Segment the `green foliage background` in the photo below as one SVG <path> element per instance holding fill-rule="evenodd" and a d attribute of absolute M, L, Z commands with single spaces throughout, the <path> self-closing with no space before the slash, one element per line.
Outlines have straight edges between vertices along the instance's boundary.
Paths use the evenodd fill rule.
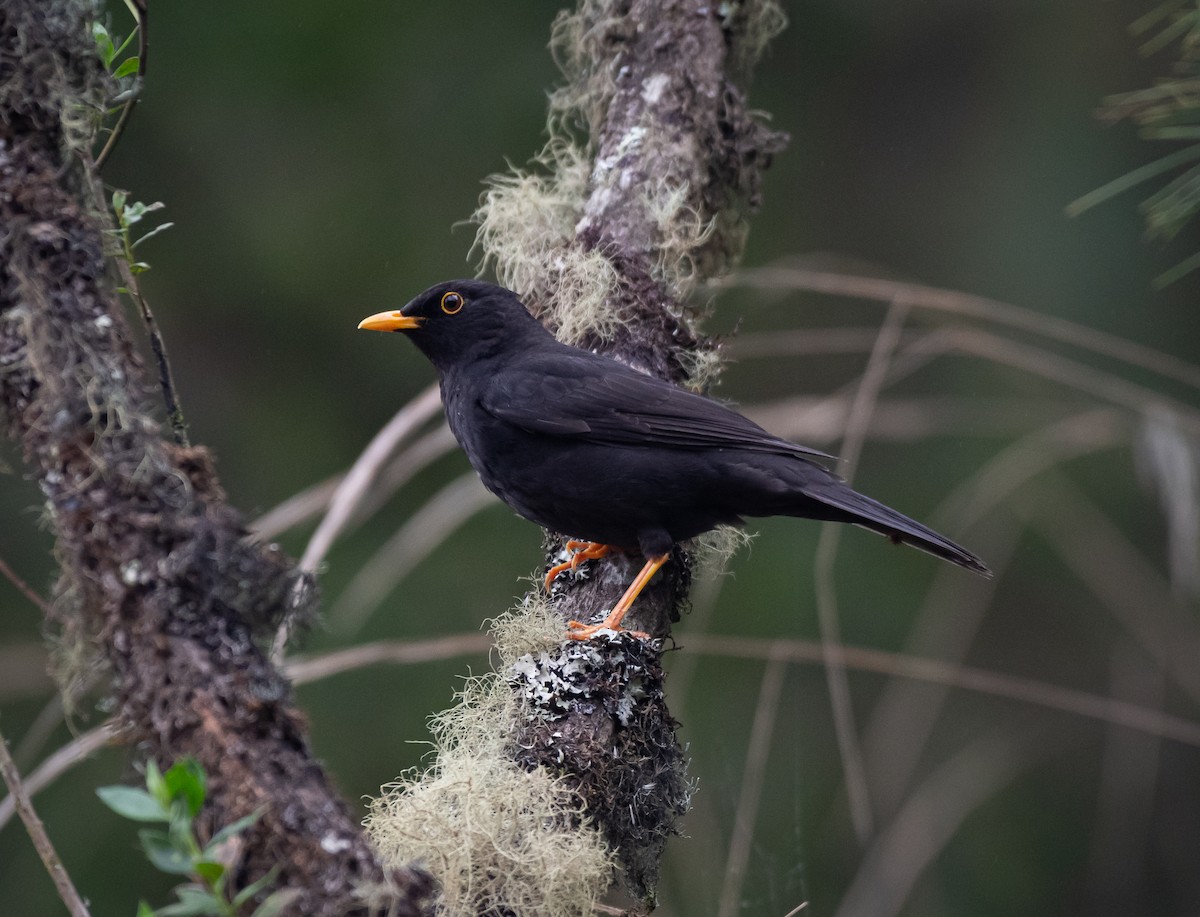
<path fill-rule="evenodd" d="M 253 5 L 166 4 L 153 8 L 148 87 L 105 178 L 145 202 L 163 200 L 174 226 L 138 252 L 154 266 L 143 282 L 166 338 L 193 438 L 213 448 L 232 501 L 251 516 L 348 465 L 392 411 L 431 381 L 430 367 L 398 339 L 354 332 L 361 316 L 395 306 L 436 280 L 471 274 L 469 216 L 487 175 L 523 161 L 541 145 L 546 92 L 558 76 L 545 46 L 554 5 L 486 2 L 329 4 L 304 1 Z M 1142 61 L 1124 28 L 1146 9 L 1135 0 L 813 1 L 790 5 L 791 28 L 773 43 L 752 85 L 752 102 L 793 138 L 767 174 L 763 209 L 753 223 L 745 265 L 827 251 L 900 277 L 1016 303 L 1195 360 L 1200 327 L 1196 277 L 1155 292 L 1150 280 L 1197 248 L 1195 232 L 1149 247 L 1129 196 L 1068 221 L 1066 204 L 1152 156 L 1128 124 L 1106 129 L 1092 117 L 1103 96 L 1147 85 L 1167 61 Z M 895 912 L 910 915 L 1188 914 L 1200 911 L 1200 752 L 1043 708 L 956 691 L 922 755 L 922 776 L 998 724 L 1041 751 L 965 820 Z M 834 913 L 863 858 L 850 827 L 824 676 L 817 666 L 792 666 L 784 684 L 743 893 L 743 914 L 784 915 L 808 896 L 812 914 Z M 1195 704 L 1163 677 L 1034 525 L 1021 534 L 966 661 L 1107 696 L 1117 659 L 1171 712 L 1195 719 Z M 930 522 L 941 498 L 1008 442 L 992 411 L 998 398 L 1014 412 L 1011 435 L 1049 410 L 1085 408 L 1089 397 L 978 358 L 944 357 L 897 387 L 899 396 L 952 395 L 979 403 L 980 424 L 906 443 L 868 441 L 856 481 L 866 491 Z M 696 811 L 669 852 L 660 914 L 716 914 L 763 664 L 703 657 L 677 706 L 700 786 Z M 300 690 L 319 752 L 353 801 L 421 760 L 427 715 L 446 706 L 462 675 L 488 665 L 482 656 L 434 664 L 366 669 Z M 361 640 L 472 632 L 521 594 L 540 559 L 539 532 L 497 505 L 481 514 L 408 578 L 364 629 Z M 132 913 L 138 895 L 163 903 L 167 884 L 141 858 L 132 831 L 94 798 L 93 786 L 133 777 L 119 748 L 77 770 L 37 801 L 69 869 L 99 915 Z M 817 632 L 810 568 L 818 527 L 790 519 L 754 524 L 762 536 L 736 559 L 706 631 L 811 639 Z M 844 640 L 855 645 L 902 649 L 935 563 L 857 532 L 844 534 L 837 568 Z M 1166 529 L 1157 498 L 1139 482 L 1132 448 L 1075 460 L 1060 471 L 1098 503 L 1161 577 L 1166 575 Z M 731 291 L 718 297 L 710 329 L 723 333 L 879 323 L 884 307 L 840 298 Z M 729 368 L 718 394 L 744 404 L 833 390 L 861 372 L 864 354 L 743 361 Z M 0 557 L 44 590 L 52 579 L 49 535 L 38 526 L 38 494 L 7 445 L 11 473 L 0 479 Z M 468 468 L 456 452 L 422 474 L 388 510 L 334 550 L 323 583 L 329 599 L 433 490 Z M 0 834 L 0 913 L 56 914 L 52 889 L 15 821 Z M 0 643 L 37 651 L 40 613 L 0 580 Z M 46 684 L 0 695 L 3 728 L 15 745 L 52 693 Z M 866 721 L 886 679 L 851 672 L 852 698 Z M 1000 511 L 958 536 L 970 546 L 1022 517 Z M 1196 393 L 1129 370 L 1122 373 L 1196 405 Z M 1105 779 L 1122 751 L 1142 763 L 1129 781 Z M 305 649 L 338 647 L 345 638 L 317 629 Z M 1024 499 L 1054 513 L 1054 490 Z M 112 10 L 114 31 L 130 27 L 119 3 Z M 283 539 L 298 556 L 307 531 Z M 1178 599 L 1194 628 L 1195 600 Z M 686 658 L 690 620 L 677 633 Z"/>

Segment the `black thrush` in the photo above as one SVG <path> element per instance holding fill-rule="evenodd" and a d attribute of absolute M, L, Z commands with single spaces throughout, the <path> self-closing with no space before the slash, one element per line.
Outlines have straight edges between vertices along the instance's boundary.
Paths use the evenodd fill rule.
<path fill-rule="evenodd" d="M 518 514 L 555 532 L 587 539 L 567 543 L 573 559 L 550 570 L 545 583 L 585 559 L 600 557 L 615 549 L 641 552 L 647 563 L 606 619 L 599 625 L 568 624 L 570 637 L 583 640 L 602 628 L 616 630 L 637 595 L 668 558 L 673 545 L 724 524 L 740 525 L 745 517 L 783 515 L 856 524 L 986 576 L 991 573 L 978 557 L 927 527 L 856 491 L 814 460 L 825 455 L 775 436 L 722 404 L 640 372 L 610 358 L 560 343 L 530 314 L 514 292 L 477 280 L 456 280 L 432 286 L 397 311 L 380 312 L 360 322 L 359 329 L 405 332 L 437 369 L 448 424 L 485 486 Z"/>

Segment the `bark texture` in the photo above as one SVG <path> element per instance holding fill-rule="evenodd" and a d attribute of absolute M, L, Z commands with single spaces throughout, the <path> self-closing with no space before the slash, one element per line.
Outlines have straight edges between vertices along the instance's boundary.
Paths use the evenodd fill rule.
<path fill-rule="evenodd" d="M 583 126 L 589 171 L 571 234 L 558 243 L 559 252 L 524 260 L 553 267 L 545 281 L 506 263 L 507 251 L 487 252 L 488 223 L 484 219 L 481 242 L 503 280 L 508 278 L 552 327 L 571 304 L 553 304 L 558 264 L 587 263 L 586 275 L 608 277 L 603 304 L 617 318 L 581 335 L 577 342 L 676 383 L 693 384 L 714 347 L 695 327 L 699 314 L 687 301 L 694 284 L 725 272 L 735 264 L 744 243 L 747 216 L 759 203 L 761 173 L 787 139 L 753 119 L 735 79 L 745 78 L 764 44 L 784 20 L 772 2 L 716 4 L 702 0 L 583 0 L 575 12 L 559 18 L 554 45 L 569 82 L 552 96 L 552 139 L 541 161 L 572 162 L 560 147 L 571 144 L 571 125 Z M 615 850 L 628 890 L 652 904 L 664 844 L 687 808 L 690 790 L 676 728 L 665 702 L 661 649 L 623 635 L 565 646 L 524 666 L 512 683 L 529 712 L 513 739 L 514 756 L 526 767 L 540 766 L 566 778 L 584 798 L 588 814 Z M 612 556 L 587 564 L 581 576 L 562 575 L 554 586 L 554 607 L 564 620 L 596 620 L 616 601 L 644 561 L 639 557 Z M 667 566 L 642 594 L 626 620 L 628 626 L 665 638 L 686 600 L 692 564 L 687 549 L 677 548 Z M 564 533 L 550 533 L 547 563 L 560 561 Z"/>
<path fill-rule="evenodd" d="M 400 895 L 396 914 L 421 915 L 431 882 L 417 871 L 386 876 L 352 816 L 311 754 L 303 718 L 293 705 L 290 686 L 263 654 L 259 642 L 285 614 L 295 614 L 313 601 L 313 589 L 275 547 L 249 542 L 237 512 L 226 503 L 204 448 L 181 448 L 163 439 L 149 412 L 146 380 L 113 288 L 106 218 L 86 153 L 109 87 L 89 33 L 96 9 L 85 0 L 10 0 L 0 6 L 0 409 L 44 495 L 62 570 L 54 605 L 64 644 L 80 651 L 69 667 L 80 678 L 94 660 L 111 680 L 117 719 L 141 753 L 165 767 L 182 756 L 196 757 L 209 777 L 209 797 L 201 816 L 208 832 L 262 808 L 262 819 L 244 835 L 233 866 L 234 888 L 279 868 L 277 884 L 301 891 L 292 913 L 335 915 L 362 909 L 359 888 L 392 880 Z"/>

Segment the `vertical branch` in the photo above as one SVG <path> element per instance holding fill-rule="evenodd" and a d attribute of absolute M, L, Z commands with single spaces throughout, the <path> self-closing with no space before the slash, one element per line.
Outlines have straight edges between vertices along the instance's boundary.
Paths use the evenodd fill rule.
<path fill-rule="evenodd" d="M 581 0 L 573 13 L 559 15 L 551 45 L 568 81 L 551 96 L 550 141 L 537 158 L 538 168 L 493 179 L 478 212 L 478 246 L 502 283 L 515 289 L 560 339 L 599 350 L 648 373 L 702 389 L 716 370 L 715 348 L 695 327 L 702 314 L 687 299 L 696 284 L 730 269 L 741 254 L 748 214 L 758 205 L 761 172 L 786 139 L 751 117 L 740 85 L 766 42 L 783 24 L 783 14 L 772 0 L 723 5 L 696 0 Z M 532 660 L 514 684 L 528 715 L 516 726 L 512 742 L 519 763 L 561 775 L 582 795 L 589 815 L 616 852 L 628 889 L 652 901 L 663 847 L 687 805 L 690 790 L 672 716 L 665 705 L 660 651 L 630 638 L 616 638 L 606 645 L 568 646 Z M 555 584 L 554 612 L 562 618 L 586 620 L 598 609 L 612 607 L 641 561 L 616 555 L 591 566 L 591 576 Z M 626 626 L 661 636 L 668 633 L 689 588 L 691 563 L 687 551 L 678 548 L 663 574 L 641 594 Z M 549 548 L 552 562 L 562 543 L 552 536 Z"/>
<path fill-rule="evenodd" d="M 276 547 L 248 542 L 240 516 L 226 502 L 205 449 L 180 447 L 161 436 L 158 423 L 146 411 L 149 387 L 114 292 L 105 233 L 112 231 L 92 173 L 84 165 L 109 86 L 89 33 L 95 7 L 87 0 L 10 0 L 0 14 L 0 70 L 10 75 L 0 90 L 0 412 L 44 494 L 62 570 L 52 617 L 72 655 L 67 676 L 109 677 L 118 724 L 139 749 L 163 765 L 190 755 L 207 771 L 210 793 L 201 817 L 207 833 L 261 809 L 229 874 L 232 889 L 277 869 L 278 883 L 301 891 L 296 912 L 333 917 L 354 907 L 362 887 L 394 878 L 401 893 L 396 913 L 418 915 L 429 878 L 412 870 L 386 875 L 352 815 L 310 753 L 305 721 L 293 704 L 290 687 L 259 647 L 284 615 L 304 610 L 315 600 L 312 584 Z"/>

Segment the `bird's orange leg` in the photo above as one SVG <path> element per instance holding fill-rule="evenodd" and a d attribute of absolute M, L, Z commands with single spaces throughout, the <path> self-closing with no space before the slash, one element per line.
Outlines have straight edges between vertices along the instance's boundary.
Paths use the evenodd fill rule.
<path fill-rule="evenodd" d="M 553 581 L 560 574 L 568 570 L 576 570 L 582 561 L 602 558 L 614 550 L 611 546 L 593 542 L 568 540 L 565 547 L 572 555 L 570 560 L 558 564 L 550 568 L 545 577 L 544 587 L 546 591 L 550 592 Z"/>
<path fill-rule="evenodd" d="M 577 640 L 587 639 L 602 630 L 624 631 L 620 624 L 634 601 L 655 574 L 669 559 L 669 552 L 648 559 L 644 567 L 628 588 L 617 604 L 603 621 L 595 625 L 586 625 L 576 621 L 568 622 L 567 638 Z M 625 631 L 639 638 L 649 639 L 649 635 L 639 631 Z"/>

